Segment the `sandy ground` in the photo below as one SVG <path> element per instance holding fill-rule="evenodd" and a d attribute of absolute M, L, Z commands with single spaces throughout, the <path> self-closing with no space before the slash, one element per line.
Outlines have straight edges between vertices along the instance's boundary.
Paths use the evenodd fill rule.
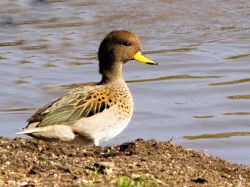
<path fill-rule="evenodd" d="M 1 137 L 0 142 L 0 186 L 118 186 L 122 187 L 137 186 L 233 186 L 250 186 L 250 168 L 242 165 L 233 164 L 220 158 L 212 157 L 204 153 L 201 153 L 175 145 L 170 142 L 158 142 L 154 140 L 147 141 L 139 140 L 112 147 L 86 147 L 58 142 L 51 143 L 30 139 L 10 139 Z"/>

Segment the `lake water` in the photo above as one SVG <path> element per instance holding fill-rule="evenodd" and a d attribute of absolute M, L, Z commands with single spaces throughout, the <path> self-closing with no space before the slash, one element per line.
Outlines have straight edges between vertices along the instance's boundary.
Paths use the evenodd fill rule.
<path fill-rule="evenodd" d="M 250 4 L 249 0 L 235 1 L 214 0 L 204 1 L 193 0 L 181 1 L 174 0 L 148 1 L 106 1 L 26 0 L 9 0 L 0 2 L 0 123 L 1 127 L 0 136 L 15 137 L 15 132 L 26 126 L 26 119 L 41 106 L 58 97 L 79 84 L 85 82 L 98 82 L 100 79 L 96 54 L 100 42 L 107 33 L 113 30 L 124 29 L 132 31 L 140 36 L 144 54 L 158 62 L 159 66 L 149 66 L 131 61 L 124 68 L 124 75 L 134 96 L 135 108 L 133 119 L 127 128 L 118 136 L 103 145 L 112 145 L 140 138 L 149 139 L 167 140 L 171 139 L 178 144 L 214 155 L 223 157 L 234 162 L 250 165 L 250 45 Z"/>

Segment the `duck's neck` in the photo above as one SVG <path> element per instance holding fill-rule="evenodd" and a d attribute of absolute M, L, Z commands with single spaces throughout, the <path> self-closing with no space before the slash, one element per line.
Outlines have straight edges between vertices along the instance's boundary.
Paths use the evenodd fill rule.
<path fill-rule="evenodd" d="M 102 75 L 102 79 L 99 84 L 108 84 L 119 81 L 124 81 L 123 76 L 122 70 L 123 64 L 123 62 L 112 62 L 110 63 L 106 65 L 108 66 L 100 67 L 100 72 Z"/>

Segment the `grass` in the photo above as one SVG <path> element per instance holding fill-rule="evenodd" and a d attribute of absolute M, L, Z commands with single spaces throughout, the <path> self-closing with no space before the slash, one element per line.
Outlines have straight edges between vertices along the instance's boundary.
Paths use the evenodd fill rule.
<path fill-rule="evenodd" d="M 140 182 L 136 181 L 138 182 L 132 181 L 126 177 L 120 177 L 117 184 L 117 187 L 143 187 L 143 186 Z"/>
<path fill-rule="evenodd" d="M 119 178 L 117 183 L 117 187 L 158 187 L 158 186 L 156 183 L 152 183 L 148 181 L 147 182 L 143 181 L 141 181 L 141 177 L 135 178 L 131 177 L 133 178 L 133 180 L 127 177 L 123 177 L 125 176 Z"/>

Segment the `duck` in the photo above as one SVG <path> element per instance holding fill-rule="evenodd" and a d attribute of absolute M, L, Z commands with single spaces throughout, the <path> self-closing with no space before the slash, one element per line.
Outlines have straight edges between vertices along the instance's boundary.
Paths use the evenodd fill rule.
<path fill-rule="evenodd" d="M 41 139 L 47 141 L 63 141 L 77 143 L 84 145 L 92 145 L 99 146 L 102 142 L 110 140 L 122 132 L 127 126 L 131 120 L 134 108 L 133 97 L 123 77 L 123 65 L 127 62 L 133 60 L 146 64 L 157 65 L 156 62 L 142 55 L 139 37 L 135 34 L 126 30 L 116 30 L 107 34 L 100 44 L 98 52 L 99 68 L 99 72 L 101 75 L 101 81 L 95 85 L 83 86 L 73 90 L 58 98 L 37 110 L 27 121 L 28 122 L 27 126 L 17 133 L 17 135 L 24 134 L 37 139 Z"/>

